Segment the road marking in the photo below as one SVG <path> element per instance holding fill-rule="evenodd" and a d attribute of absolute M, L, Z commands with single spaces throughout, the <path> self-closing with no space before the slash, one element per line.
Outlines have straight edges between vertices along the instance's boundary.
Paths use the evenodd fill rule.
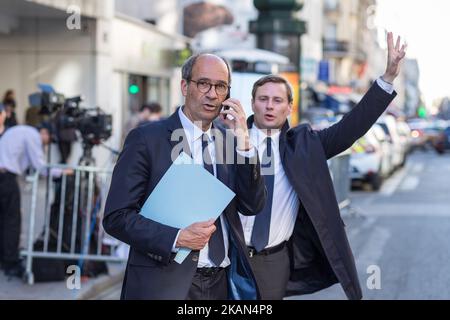
<path fill-rule="evenodd" d="M 417 163 L 412 167 L 411 172 L 414 173 L 420 173 L 424 170 L 425 166 L 424 163 Z"/>
<path fill-rule="evenodd" d="M 350 230 L 351 231 L 347 232 L 348 238 L 353 238 L 357 236 L 362 230 L 371 229 L 373 225 L 377 219 L 372 217 L 367 217 L 363 223 L 355 228 Z"/>
<path fill-rule="evenodd" d="M 414 190 L 418 187 L 420 180 L 417 176 L 410 176 L 405 179 L 401 185 L 400 190 L 405 191 L 410 191 Z"/>
<path fill-rule="evenodd" d="M 398 172 L 397 172 L 389 179 L 384 183 L 380 191 L 380 195 L 385 196 L 391 196 L 396 190 L 399 186 L 403 179 L 406 175 L 409 170 L 409 166 L 407 166 L 399 170 Z"/>
<path fill-rule="evenodd" d="M 381 258 L 383 254 L 384 248 L 391 237 L 391 232 L 387 228 L 379 227 L 375 227 L 364 247 L 362 249 L 356 260 L 356 264 L 360 267 L 361 273 L 365 273 L 368 266 L 377 264 Z"/>
<path fill-rule="evenodd" d="M 391 217 L 409 217 L 407 216 L 416 217 L 425 217 L 429 218 L 434 217 L 450 217 L 450 206 L 449 202 L 436 204 L 434 203 L 422 203 L 419 201 L 415 201 L 408 204 L 404 203 L 386 204 L 379 206 L 376 205 L 366 209 L 364 212 L 372 217 L 382 217 L 386 216 Z"/>

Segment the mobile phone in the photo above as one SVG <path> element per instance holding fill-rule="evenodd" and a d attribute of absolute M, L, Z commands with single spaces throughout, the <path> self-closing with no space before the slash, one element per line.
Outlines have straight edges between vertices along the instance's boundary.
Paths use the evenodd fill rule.
<path fill-rule="evenodd" d="M 222 109 L 225 110 L 229 110 L 230 108 L 229 106 L 223 105 L 222 104 Z M 231 96 L 230 97 L 230 93 L 229 91 L 224 101 L 229 99 Z M 227 115 L 222 116 L 224 117 L 225 120 L 227 116 Z"/>

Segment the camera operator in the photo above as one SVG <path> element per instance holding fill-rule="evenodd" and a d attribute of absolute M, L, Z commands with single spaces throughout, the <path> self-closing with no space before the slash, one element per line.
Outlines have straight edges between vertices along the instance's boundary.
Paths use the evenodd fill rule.
<path fill-rule="evenodd" d="M 60 154 L 61 159 L 60 160 L 60 164 L 66 164 L 70 156 L 72 148 L 72 144 L 77 140 L 76 132 L 76 128 L 70 127 L 68 128 L 62 125 L 62 120 L 65 116 L 63 108 L 56 113 L 54 118 L 54 122 L 56 131 L 55 133 Z"/>
<path fill-rule="evenodd" d="M 51 139 L 51 126 L 47 123 L 43 123 L 37 128 L 24 125 L 15 126 L 7 130 L 0 140 L 0 263 L 4 269 L 5 275 L 22 277 L 24 270 L 19 258 L 19 242 L 21 230 L 20 195 L 20 190 L 17 178 L 25 172 L 29 166 L 39 171 L 45 170 L 45 164 L 44 147 L 50 143 Z M 73 173 L 72 169 L 62 170 L 54 169 L 49 173 L 53 176 L 60 176 L 62 173 L 69 174 Z"/>

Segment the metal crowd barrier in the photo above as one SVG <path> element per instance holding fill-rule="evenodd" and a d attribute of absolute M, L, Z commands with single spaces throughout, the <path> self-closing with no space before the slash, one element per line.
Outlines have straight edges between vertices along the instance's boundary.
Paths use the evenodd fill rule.
<path fill-rule="evenodd" d="M 29 285 L 34 284 L 33 265 L 33 259 L 38 258 L 71 260 L 78 261 L 82 266 L 85 260 L 94 261 L 109 261 L 122 262 L 127 258 L 115 256 L 115 250 L 120 243 L 109 237 L 104 231 L 102 225 L 103 212 L 111 177 L 112 171 L 93 167 L 80 166 L 72 167 L 61 165 L 48 165 L 44 171 L 48 174 L 43 175 L 38 171 L 28 179 L 32 183 L 31 194 L 31 202 L 28 229 L 26 243 L 26 249 L 21 251 L 21 255 L 26 259 L 26 268 L 25 279 Z M 69 175 L 64 174 L 56 177 L 50 173 L 56 170 L 73 169 L 73 174 Z M 37 241 L 40 245 L 36 245 Z"/>
<path fill-rule="evenodd" d="M 346 152 L 342 154 L 329 160 L 328 163 L 333 182 L 334 187 L 340 210 L 350 207 L 351 202 L 350 199 L 350 194 L 351 182 L 349 169 L 350 167 L 350 152 Z"/>

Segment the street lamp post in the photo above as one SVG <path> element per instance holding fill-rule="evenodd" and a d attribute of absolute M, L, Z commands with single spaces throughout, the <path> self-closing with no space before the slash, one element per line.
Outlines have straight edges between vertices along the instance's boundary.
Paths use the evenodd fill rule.
<path fill-rule="evenodd" d="M 306 25 L 304 21 L 300 20 L 294 16 L 295 12 L 301 10 L 303 6 L 303 0 L 254 0 L 254 6 L 258 9 L 259 13 L 257 20 L 250 22 L 249 31 L 257 36 L 257 48 L 268 50 L 288 57 L 295 67 L 295 70 L 290 70 L 291 78 L 291 83 L 298 94 L 300 93 L 301 65 L 301 37 L 306 31 Z M 297 95 L 297 113 L 293 114 L 294 122 L 299 118 L 301 111 L 300 100 Z M 292 74 L 298 75 L 293 77 Z M 298 83 L 292 83 L 293 81 Z"/>

